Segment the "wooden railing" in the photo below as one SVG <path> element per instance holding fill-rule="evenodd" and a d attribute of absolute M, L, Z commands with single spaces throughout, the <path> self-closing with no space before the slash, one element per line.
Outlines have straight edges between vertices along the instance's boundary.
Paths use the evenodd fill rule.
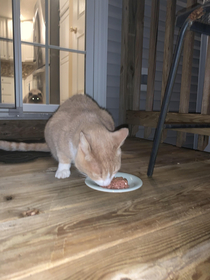
<path fill-rule="evenodd" d="M 159 9 L 159 0 L 152 0 L 150 28 L 150 36 L 148 70 L 146 104 L 145 111 L 139 111 L 140 106 L 141 84 L 141 76 L 143 45 L 144 14 L 145 0 L 123 0 L 123 7 L 122 43 L 121 64 L 120 106 L 120 122 L 129 124 L 131 134 L 135 135 L 138 130 L 139 125 L 144 126 L 144 136 L 148 139 L 152 127 L 156 127 L 159 112 L 153 112 L 155 72 L 156 70 L 156 59 Z M 177 124 L 186 123 L 201 124 L 210 124 L 210 39 L 208 43 L 205 69 L 205 74 L 201 114 L 189 114 L 190 89 L 193 55 L 193 51 L 194 39 L 194 33 L 189 30 L 184 40 L 183 55 L 183 60 L 181 86 L 179 106 L 179 112 L 175 113 L 167 113 L 166 124 L 171 121 Z M 176 0 L 167 1 L 165 29 L 163 65 L 161 96 L 161 104 L 165 90 L 173 53 L 173 46 L 175 23 Z M 186 132 L 190 133 L 199 134 L 198 145 L 198 150 L 204 150 L 208 142 L 210 134 L 210 128 L 176 128 L 177 134 L 177 138 L 176 145 L 180 147 L 186 142 Z M 196 0 L 186 0 L 186 7 L 193 7 L 197 2 Z M 167 136 L 164 131 L 162 140 Z"/>

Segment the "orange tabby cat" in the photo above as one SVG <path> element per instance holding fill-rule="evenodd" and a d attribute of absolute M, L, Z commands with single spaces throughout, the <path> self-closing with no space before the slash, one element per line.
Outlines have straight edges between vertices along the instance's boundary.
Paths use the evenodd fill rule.
<path fill-rule="evenodd" d="M 74 163 L 78 170 L 89 177 L 98 184 L 104 186 L 109 185 L 112 179 L 121 166 L 121 146 L 128 135 L 128 128 L 123 128 L 117 131 L 114 131 L 114 123 L 112 118 L 107 111 L 101 108 L 89 97 L 87 95 L 77 94 L 72 97 L 63 103 L 47 123 L 45 129 L 45 139 L 47 144 L 29 144 L 0 141 L 0 149 L 9 150 L 20 150 L 24 151 L 28 150 L 51 151 L 52 154 L 59 163 L 57 171 L 55 175 L 56 178 L 66 178 L 70 176 L 70 171 L 71 163 Z"/>

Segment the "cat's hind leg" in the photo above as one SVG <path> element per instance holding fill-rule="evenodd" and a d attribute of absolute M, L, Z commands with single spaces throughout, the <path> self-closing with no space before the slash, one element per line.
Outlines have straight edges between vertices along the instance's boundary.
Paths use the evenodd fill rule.
<path fill-rule="evenodd" d="M 70 171 L 71 163 L 70 159 L 63 155 L 59 155 L 58 158 L 59 161 L 58 168 L 55 175 L 56 178 L 61 179 L 62 177 L 62 179 L 70 177 Z"/>

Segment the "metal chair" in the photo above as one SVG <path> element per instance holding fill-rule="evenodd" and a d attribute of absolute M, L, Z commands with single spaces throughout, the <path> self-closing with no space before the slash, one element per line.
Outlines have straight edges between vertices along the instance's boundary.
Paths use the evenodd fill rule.
<path fill-rule="evenodd" d="M 152 151 L 151 153 L 150 160 L 147 173 L 148 177 L 152 177 L 157 155 L 163 129 L 166 128 L 191 128 L 210 127 L 210 124 L 197 124 L 167 125 L 164 124 L 169 105 L 170 100 L 176 75 L 182 50 L 185 35 L 188 30 L 208 35 L 210 35 L 210 2 L 206 2 L 205 4 L 196 6 L 195 8 L 188 10 L 177 17 L 176 22 L 176 26 L 181 27 L 173 58 L 172 64 L 170 70 L 168 78 L 165 92 L 164 96 L 157 126 L 155 133 Z"/>

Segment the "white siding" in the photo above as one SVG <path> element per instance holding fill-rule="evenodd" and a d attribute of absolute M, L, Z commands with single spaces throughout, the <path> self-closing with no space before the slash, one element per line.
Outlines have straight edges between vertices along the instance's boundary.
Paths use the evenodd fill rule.
<path fill-rule="evenodd" d="M 121 53 L 121 34 L 122 12 L 122 0 L 109 0 L 108 15 L 108 40 L 107 61 L 108 59 L 107 66 L 107 109 L 112 115 L 114 119 L 116 125 L 118 125 L 119 113 L 119 101 L 120 79 L 120 75 Z"/>

